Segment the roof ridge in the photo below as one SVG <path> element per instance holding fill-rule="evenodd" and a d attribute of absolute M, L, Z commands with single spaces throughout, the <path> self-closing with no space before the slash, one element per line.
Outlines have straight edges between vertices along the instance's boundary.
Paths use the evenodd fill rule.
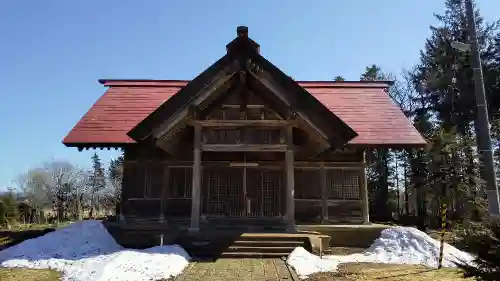
<path fill-rule="evenodd" d="M 312 88 L 357 88 L 355 87 L 364 88 L 387 88 L 394 83 L 391 81 L 357 81 L 359 80 L 351 81 L 331 81 L 309 80 L 298 80 L 297 83 L 303 87 Z M 98 82 L 103 85 L 111 87 L 122 86 L 164 87 L 183 87 L 192 80 L 173 80 L 159 79 L 99 79 Z"/>

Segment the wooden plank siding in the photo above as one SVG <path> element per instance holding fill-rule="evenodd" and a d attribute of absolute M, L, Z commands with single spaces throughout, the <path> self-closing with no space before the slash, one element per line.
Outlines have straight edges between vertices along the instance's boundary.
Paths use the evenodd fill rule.
<path fill-rule="evenodd" d="M 128 221 L 154 220 L 159 221 L 190 217 L 191 211 L 192 181 L 192 161 L 181 161 L 139 160 L 133 161 L 129 160 L 124 163 L 124 177 L 122 197 L 123 207 L 123 214 Z M 295 212 L 296 223 L 315 223 L 362 222 L 360 188 L 362 183 L 363 167 L 358 163 L 341 163 L 327 162 L 322 165 L 309 162 L 294 162 L 295 191 Z M 202 214 L 208 210 L 203 204 L 206 202 L 205 193 L 209 184 L 207 176 L 203 174 L 204 166 L 206 171 L 216 169 L 235 169 L 229 167 L 229 162 L 203 161 L 202 165 L 201 204 Z M 280 170 L 283 177 L 281 185 L 285 188 L 286 179 L 283 161 L 267 161 L 261 163 L 256 167 L 247 169 L 254 171 L 261 171 Z M 326 175 L 325 184 L 327 211 L 328 217 L 322 217 L 322 184 L 321 176 L 322 166 Z M 285 193 L 281 191 L 283 197 L 279 200 L 282 213 L 284 213 L 286 200 Z"/>

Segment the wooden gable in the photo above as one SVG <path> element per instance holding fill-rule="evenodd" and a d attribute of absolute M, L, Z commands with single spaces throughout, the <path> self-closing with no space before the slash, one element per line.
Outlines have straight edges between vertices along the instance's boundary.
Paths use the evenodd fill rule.
<path fill-rule="evenodd" d="M 244 34 L 240 35 L 227 46 L 228 52 L 225 56 L 192 81 L 129 132 L 128 135 L 138 142 L 148 139 L 154 141 L 156 145 L 170 153 L 175 150 L 173 143 L 178 142 L 192 129 L 193 121 L 208 120 L 215 122 L 212 127 L 218 126 L 215 120 L 237 121 L 238 126 L 257 127 L 261 125 L 283 127 L 292 122 L 296 128 L 297 135 L 313 136 L 314 152 L 320 153 L 330 147 L 341 147 L 357 135 L 354 131 L 298 84 L 258 54 L 258 45 Z M 230 119 L 218 114 L 235 114 Z M 227 107 L 223 111 L 220 107 Z M 260 116 L 254 115 L 257 111 Z"/>

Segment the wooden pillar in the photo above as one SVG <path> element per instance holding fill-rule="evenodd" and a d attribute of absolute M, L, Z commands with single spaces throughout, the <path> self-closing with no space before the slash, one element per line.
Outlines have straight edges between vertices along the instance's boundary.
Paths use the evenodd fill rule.
<path fill-rule="evenodd" d="M 294 176 L 294 162 L 293 139 L 293 128 L 289 125 L 286 130 L 288 149 L 285 153 L 285 158 L 286 180 L 286 202 L 287 210 L 286 208 L 287 218 L 287 232 L 296 232 L 295 223 L 295 212 L 294 189 L 294 183 L 295 185 Z"/>
<path fill-rule="evenodd" d="M 367 183 L 366 165 L 363 165 L 363 167 L 360 171 L 360 196 L 362 207 L 361 205 L 362 211 L 362 218 L 363 224 L 368 224 L 370 223 L 369 218 L 369 201 Z M 363 164 L 365 164 L 365 152 L 363 155 Z"/>
<path fill-rule="evenodd" d="M 286 204 L 287 208 L 287 230 L 290 232 L 295 232 L 295 217 L 294 184 L 294 155 L 293 150 L 288 150 L 285 152 L 286 180 L 287 187 L 286 190 L 286 196 L 287 200 Z"/>
<path fill-rule="evenodd" d="M 191 217 L 191 221 L 189 231 L 191 232 L 195 232 L 199 231 L 200 213 L 201 175 L 201 129 L 200 125 L 194 125 L 194 141 L 193 158 L 192 181 L 192 198 Z"/>
<path fill-rule="evenodd" d="M 322 202 L 321 219 L 321 223 L 324 224 L 328 223 L 328 200 L 327 185 L 326 174 L 326 170 L 324 166 L 324 163 L 321 163 L 320 175 L 321 195 Z"/>
<path fill-rule="evenodd" d="M 169 189 L 171 188 L 169 184 L 170 170 L 168 166 L 161 162 L 161 163 L 163 170 L 163 180 L 162 199 L 162 208 L 161 213 L 162 211 L 161 218 L 166 225 L 167 221 L 165 218 L 166 209 L 168 205 L 168 201 Z"/>

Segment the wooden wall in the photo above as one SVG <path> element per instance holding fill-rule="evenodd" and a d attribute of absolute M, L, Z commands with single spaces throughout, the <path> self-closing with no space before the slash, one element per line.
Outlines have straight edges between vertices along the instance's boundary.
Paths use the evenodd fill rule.
<path fill-rule="evenodd" d="M 125 151 L 125 159 L 122 198 L 122 212 L 127 219 L 158 220 L 178 218 L 189 218 L 191 210 L 192 161 L 175 161 L 160 149 L 136 145 L 128 147 Z M 363 175 L 362 164 L 362 152 L 344 150 L 323 155 L 326 176 L 325 181 L 326 189 L 322 190 L 321 170 L 322 162 L 307 161 L 297 161 L 295 167 L 295 215 L 297 223 L 324 223 L 361 222 L 362 218 L 361 212 L 360 179 Z M 229 153 L 217 156 L 212 153 L 206 153 L 203 160 L 202 166 L 217 165 L 213 160 L 239 161 L 243 160 L 261 162 L 279 169 L 284 169 L 283 153 L 256 155 L 236 153 Z M 328 205 L 328 217 L 322 218 L 322 205 L 325 198 Z"/>

